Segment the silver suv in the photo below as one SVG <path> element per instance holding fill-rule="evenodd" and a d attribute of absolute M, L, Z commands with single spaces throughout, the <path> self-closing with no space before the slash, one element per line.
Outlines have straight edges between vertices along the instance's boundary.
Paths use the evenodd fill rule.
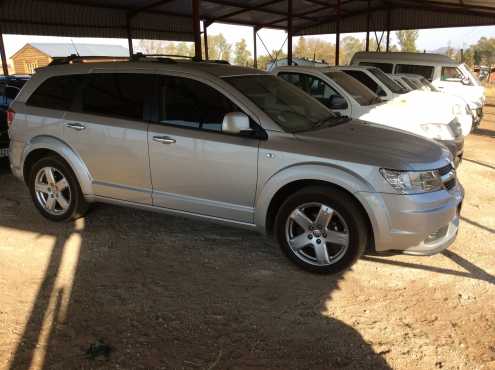
<path fill-rule="evenodd" d="M 378 252 L 399 251 L 415 254 L 433 254 L 449 246 L 456 238 L 463 188 L 457 181 L 450 152 L 434 142 L 400 131 L 362 123 L 334 114 L 316 100 L 282 79 L 257 70 L 214 63 L 186 62 L 162 58 L 126 62 L 67 64 L 47 67 L 37 72 L 22 90 L 9 111 L 11 169 L 29 188 L 35 205 L 42 215 L 53 221 L 67 221 L 83 215 L 90 203 L 103 202 L 205 219 L 258 230 L 274 236 L 289 258 L 302 267 L 315 272 L 335 272 L 351 266 L 369 247 Z"/>

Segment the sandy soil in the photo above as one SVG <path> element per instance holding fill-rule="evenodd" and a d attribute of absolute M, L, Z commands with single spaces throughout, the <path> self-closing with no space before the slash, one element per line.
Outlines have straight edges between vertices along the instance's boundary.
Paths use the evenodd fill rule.
<path fill-rule="evenodd" d="M 102 205 L 74 224 L 53 224 L 42 219 L 34 209 L 25 187 L 11 176 L 5 166 L 0 172 L 0 369 L 275 369 L 495 369 L 495 109 L 487 107 L 486 118 L 481 128 L 466 140 L 465 159 L 458 172 L 467 192 L 462 215 L 461 229 L 456 243 L 443 253 L 432 257 L 395 256 L 391 257 L 366 256 L 349 271 L 339 276 L 317 276 L 301 271 L 288 262 L 278 249 L 254 233 L 173 217 Z M 94 358 L 85 353 L 92 344 Z M 98 355 L 110 347 L 110 356 Z"/>

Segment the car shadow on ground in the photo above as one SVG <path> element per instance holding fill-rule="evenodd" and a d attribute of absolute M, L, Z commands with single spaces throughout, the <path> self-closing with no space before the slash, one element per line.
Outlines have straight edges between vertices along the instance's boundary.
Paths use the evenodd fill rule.
<path fill-rule="evenodd" d="M 358 369 L 389 369 L 388 363 L 350 325 L 322 314 L 326 306 L 333 304 L 332 295 L 345 275 L 328 276 L 306 273 L 292 266 L 273 245 L 255 233 L 196 221 L 110 206 L 101 206 L 84 219 L 72 223 L 56 224 L 44 220 L 37 214 L 23 186 L 5 195 L 18 199 L 17 206 L 0 201 L 0 226 L 54 238 L 51 253 L 22 336 L 8 366 L 12 370 L 28 369 L 32 366 L 47 369 L 111 368 L 144 369 L 330 369 L 335 368 Z M 14 190 L 13 179 L 1 176 L 0 184 Z"/>
<path fill-rule="evenodd" d="M 495 131 L 493 130 L 482 128 L 476 128 L 476 129 L 472 131 L 472 135 L 479 136 L 485 136 L 491 138 L 495 138 Z"/>

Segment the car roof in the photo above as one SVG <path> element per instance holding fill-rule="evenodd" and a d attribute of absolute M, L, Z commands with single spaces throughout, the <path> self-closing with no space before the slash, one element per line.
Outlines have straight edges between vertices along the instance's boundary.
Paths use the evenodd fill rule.
<path fill-rule="evenodd" d="M 153 71 L 157 73 L 171 71 L 181 71 L 196 75 L 206 74 L 218 77 L 222 77 L 246 75 L 264 75 L 269 73 L 256 69 L 247 67 L 233 66 L 223 63 L 186 61 L 165 59 L 162 61 L 155 59 L 156 60 L 136 61 L 95 62 L 53 65 L 37 69 L 37 73 L 54 75 L 63 74 L 100 72 L 105 70 L 130 72 L 134 70 L 137 72 L 142 71 Z"/>
<path fill-rule="evenodd" d="M 296 66 L 280 66 L 273 68 L 271 72 L 290 71 L 294 72 L 295 71 L 316 72 L 326 73 L 329 72 L 341 72 L 337 70 L 332 66 L 302 66 L 298 65 Z"/>
<path fill-rule="evenodd" d="M 457 63 L 446 55 L 430 53 L 401 52 L 358 52 L 354 54 L 351 63 L 352 63 L 356 60 L 362 60 L 385 61 L 394 62 L 392 61 L 407 62 L 414 62 L 431 63 L 449 65 L 459 65 Z"/>

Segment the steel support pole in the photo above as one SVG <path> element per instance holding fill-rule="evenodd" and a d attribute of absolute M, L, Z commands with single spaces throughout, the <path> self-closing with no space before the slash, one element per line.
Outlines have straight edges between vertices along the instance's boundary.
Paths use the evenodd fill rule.
<path fill-rule="evenodd" d="M 257 27 L 253 27 L 253 55 L 254 59 L 253 60 L 253 64 L 254 68 L 257 68 L 257 31 L 258 31 Z"/>
<path fill-rule="evenodd" d="M 3 34 L 0 28 L 0 55 L 2 64 L 3 72 L 4 75 L 7 76 L 9 75 L 7 60 L 5 50 L 3 39 Z"/>
<path fill-rule="evenodd" d="M 133 45 L 131 27 L 131 18 L 128 14 L 126 22 L 126 30 L 127 34 L 128 44 L 129 53 L 130 57 L 132 57 L 134 53 L 133 50 Z"/>
<path fill-rule="evenodd" d="M 203 32 L 204 46 L 204 50 L 205 60 L 209 60 L 208 49 L 208 41 L 207 30 L 208 24 L 207 22 L 203 22 Z"/>
<path fill-rule="evenodd" d="M 390 48 L 390 37 L 391 19 L 391 10 L 389 6 L 387 9 L 387 31 L 386 48 L 386 52 L 389 52 Z"/>
<path fill-rule="evenodd" d="M 193 28 L 195 48 L 195 57 L 200 60 L 202 59 L 201 40 L 200 18 L 199 15 L 199 1 L 201 0 L 192 0 L 192 14 Z"/>
<path fill-rule="evenodd" d="M 287 57 L 288 65 L 292 65 L 292 37 L 293 33 L 292 24 L 292 0 L 288 0 L 288 27 L 287 32 L 288 34 L 287 39 L 288 43 L 287 46 L 288 50 Z"/>
<path fill-rule="evenodd" d="M 337 3 L 337 11 L 336 32 L 336 38 L 335 59 L 335 65 L 337 66 L 339 65 L 340 53 L 340 28 L 341 2 L 342 1 L 338 0 Z"/>
<path fill-rule="evenodd" d="M 365 49 L 367 53 L 369 51 L 370 37 L 370 22 L 371 18 L 370 9 L 370 0 L 368 0 L 367 5 L 367 27 L 366 40 Z"/>

